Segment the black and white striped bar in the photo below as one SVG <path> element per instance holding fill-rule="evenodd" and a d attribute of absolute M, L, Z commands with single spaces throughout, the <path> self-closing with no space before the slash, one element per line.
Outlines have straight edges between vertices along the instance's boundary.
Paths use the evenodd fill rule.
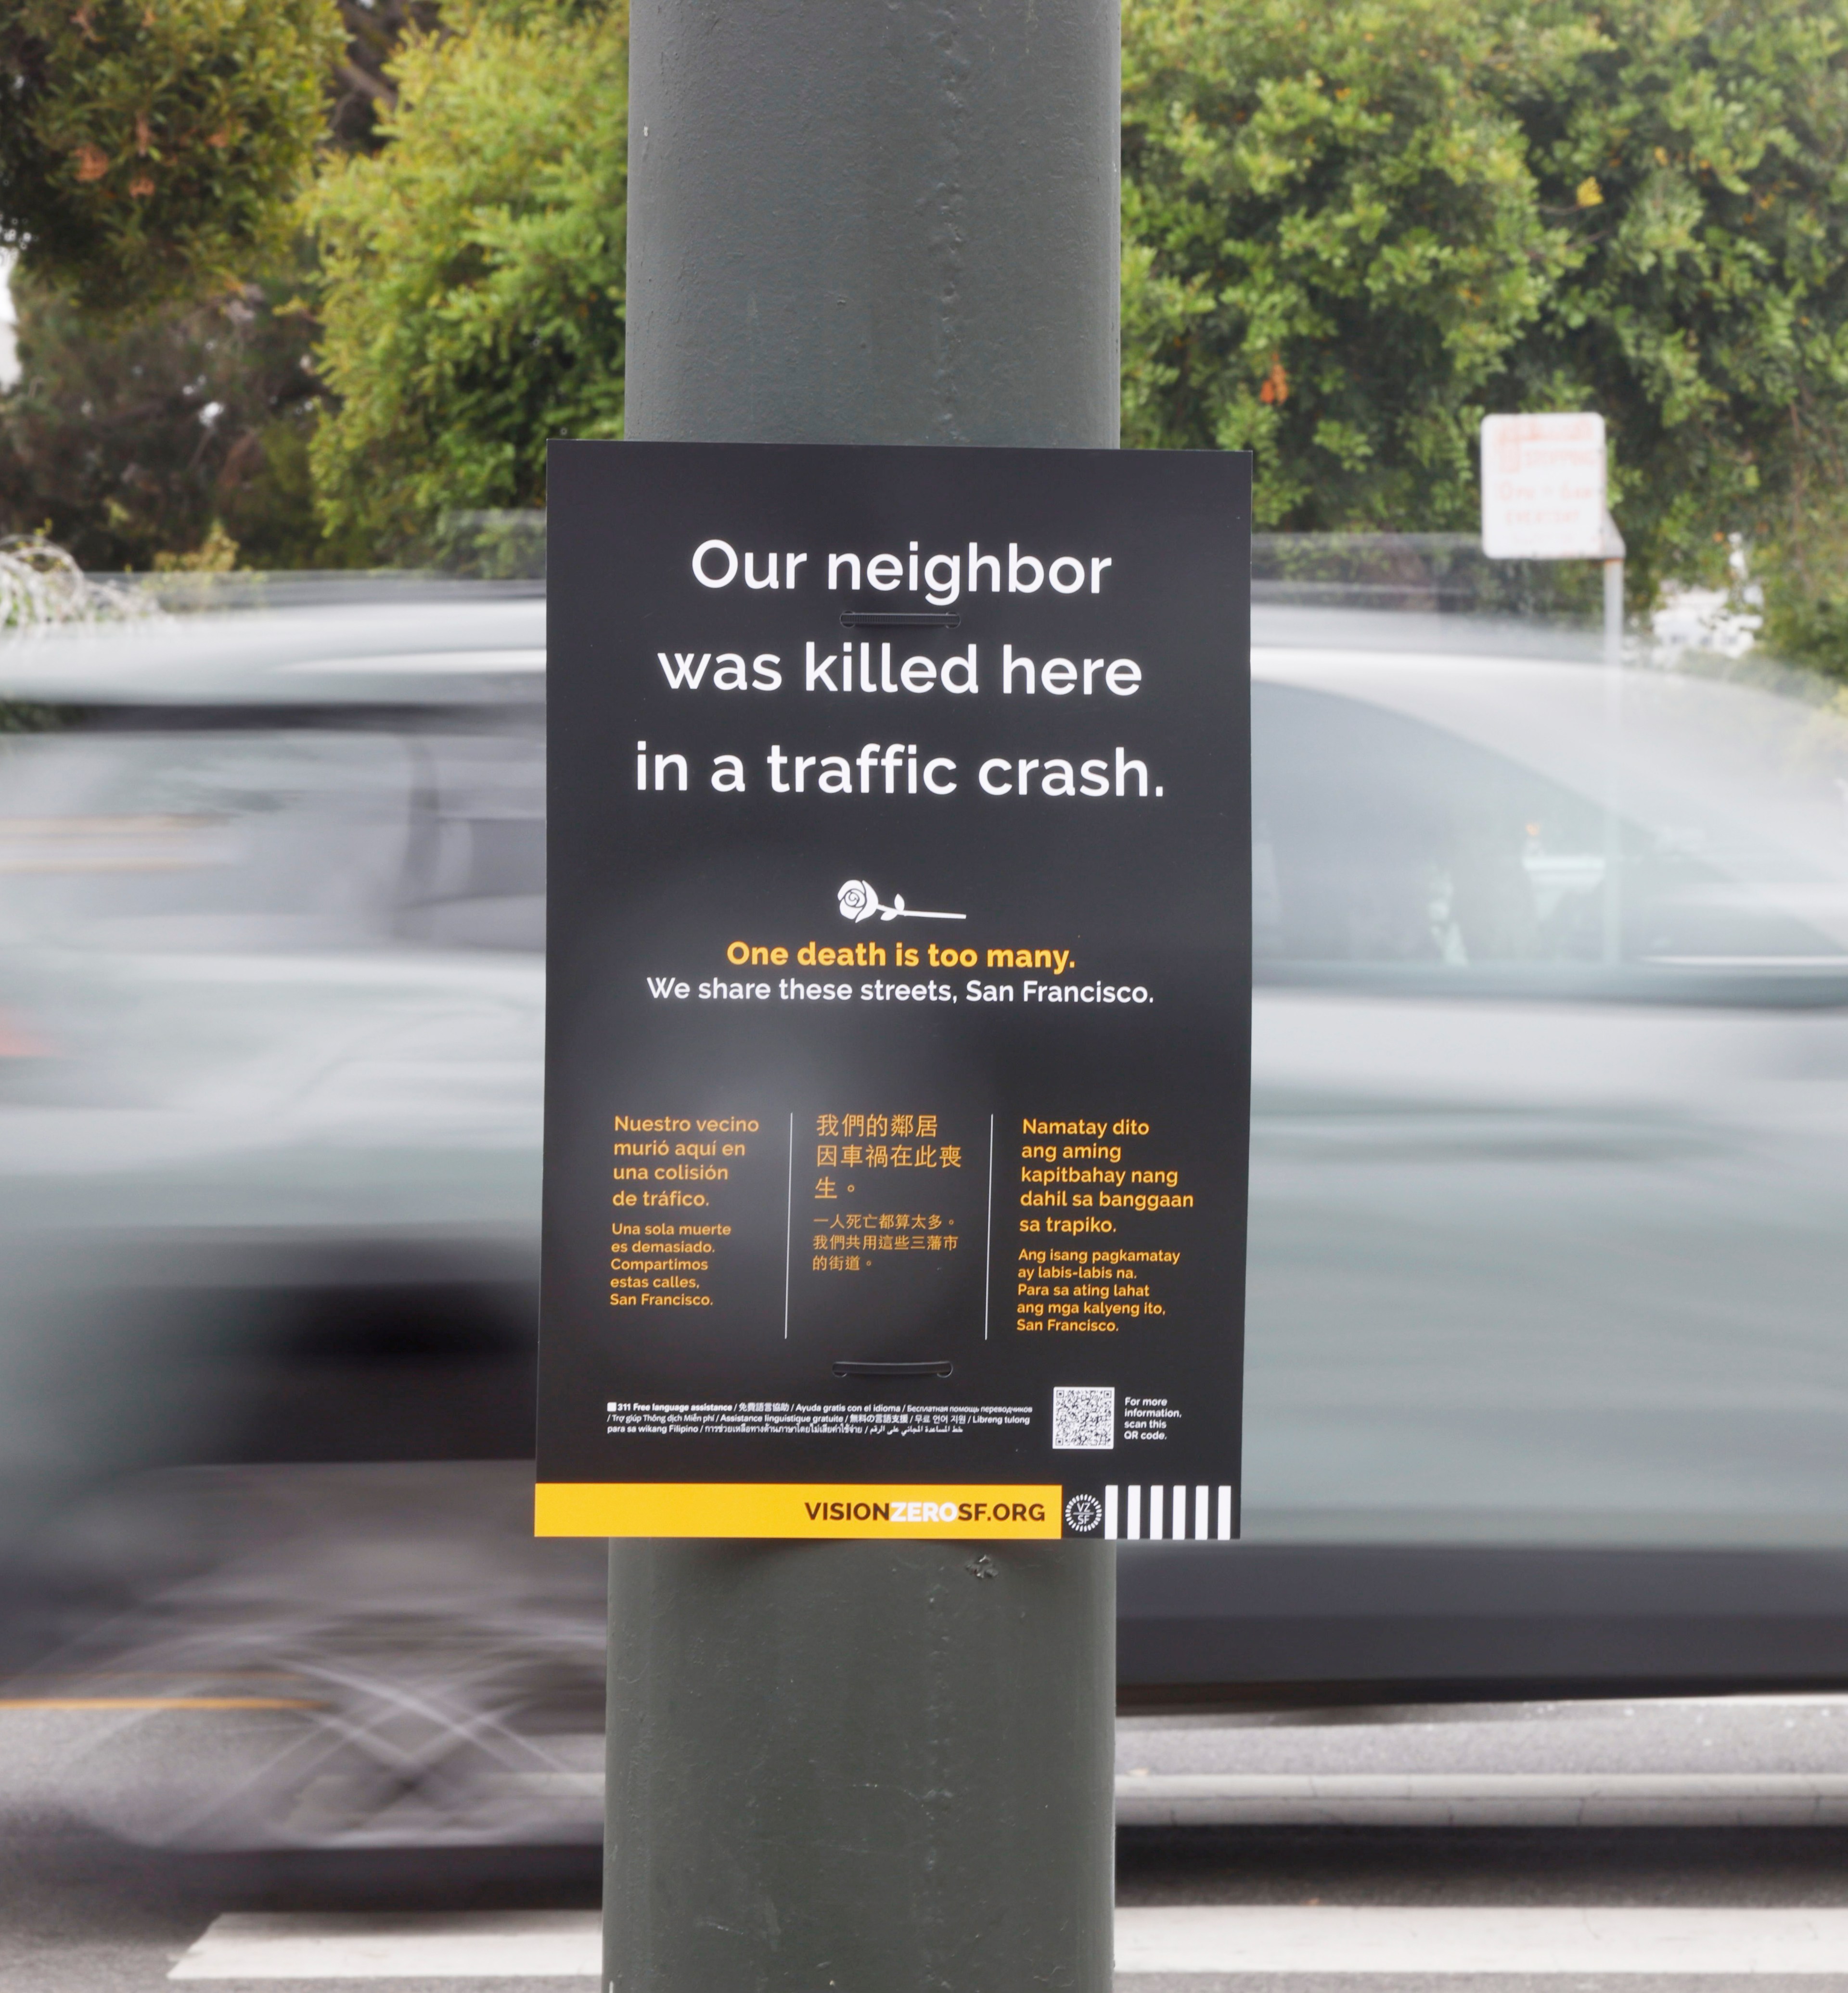
<path fill-rule="evenodd" d="M 1104 1492 L 1104 1537 L 1110 1540 L 1231 1540 L 1235 1533 L 1234 1493 L 1230 1485 L 1148 1484 L 1106 1486 Z"/>

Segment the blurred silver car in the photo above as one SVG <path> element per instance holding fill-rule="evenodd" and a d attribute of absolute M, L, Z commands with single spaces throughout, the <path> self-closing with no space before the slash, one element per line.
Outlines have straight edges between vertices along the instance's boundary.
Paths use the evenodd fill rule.
<path fill-rule="evenodd" d="M 1841 706 L 1668 671 L 1607 671 L 1573 640 L 1445 618 L 1261 612 L 1253 705 L 1256 947 L 1245 1545 L 1227 1563 L 1182 1548 L 1123 1568 L 1125 1677 L 1156 1685 L 1409 1680 L 1453 1690 L 1839 1680 L 1848 1670 L 1848 731 Z"/>
<path fill-rule="evenodd" d="M 0 648 L 0 694 L 51 706 L 67 723 L 0 751 L 0 1513 L 15 1543 L 52 1499 L 103 1475 L 197 1461 L 525 1454 L 540 1109 L 543 919 L 542 603 L 467 597 L 286 613 L 176 617 L 117 632 L 48 633 Z"/>
<path fill-rule="evenodd" d="M 1848 1529 L 1848 726 L 1836 712 L 1659 672 L 1627 673 L 1614 716 L 1595 665 L 1277 649 L 1255 689 L 1258 952 L 1249 1485 L 1253 1535 L 1608 1544 L 1839 1543 Z"/>
<path fill-rule="evenodd" d="M 212 1780 L 187 1760 L 184 1803 L 151 1807 L 101 1781 L 91 1810 L 136 1836 L 213 1844 L 529 1837 L 594 1831 L 598 1548 L 525 1538 L 542 1036 L 542 602 L 458 586 L 0 645 L 0 695 L 54 709 L 59 725 L 0 751 L 0 1487 L 18 1636 L 63 1670 L 124 1667 L 210 1701 L 248 1678 L 288 1684 Z M 1343 1683 L 1439 1691 L 1838 1680 L 1848 1670 L 1848 724 L 1822 703 L 1675 672 L 1607 673 L 1569 638 L 1470 620 L 1292 607 L 1259 614 L 1254 696 L 1256 1004 L 1244 1544 L 1124 1547 L 1119 1668 L 1128 1698 L 1197 1700 Z"/>

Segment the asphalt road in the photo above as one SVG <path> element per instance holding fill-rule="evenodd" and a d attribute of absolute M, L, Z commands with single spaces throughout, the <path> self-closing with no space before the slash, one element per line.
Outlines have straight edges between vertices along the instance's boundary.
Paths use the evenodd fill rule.
<path fill-rule="evenodd" d="M 1395 1828 L 1277 1825 L 1124 1829 L 1119 1843 L 1118 1993 L 1725 1993 L 1736 1988 L 1848 1993 L 1848 1828 Z M 583 1993 L 592 1985 L 598 1875 L 591 1846 L 275 1855 L 164 1854 L 104 1837 L 71 1809 L 71 1768 L 109 1718 L 84 1710 L 0 1709 L 0 1983 L 11 1993 L 144 1993 L 200 1977 L 282 1992 Z M 1287 1776 L 1419 1773 L 1463 1779 L 1534 1773 L 1713 1771 L 1736 1776 L 1825 1775 L 1848 1759 L 1848 1701 L 1788 1699 L 1466 1710 L 1301 1712 L 1241 1719 L 1130 1718 L 1119 1728 L 1119 1766 L 1125 1777 L 1234 1773 Z M 196 1711 L 190 1751 L 223 1718 Z"/>

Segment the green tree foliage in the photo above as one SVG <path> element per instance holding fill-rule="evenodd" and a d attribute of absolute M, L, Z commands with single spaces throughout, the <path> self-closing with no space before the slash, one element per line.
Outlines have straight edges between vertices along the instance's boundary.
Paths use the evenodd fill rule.
<path fill-rule="evenodd" d="M 320 372 L 340 399 L 312 444 L 317 497 L 327 528 L 389 552 L 419 543 L 447 509 L 529 507 L 543 503 L 544 444 L 550 436 L 614 436 L 621 432 L 626 130 L 626 19 L 620 9 L 504 5 L 450 13 L 447 37 L 412 36 L 388 69 L 397 101 L 379 112 L 380 152 L 333 163 L 317 183 L 308 210 L 322 260 Z"/>
<path fill-rule="evenodd" d="M 439 0 L 337 0 L 347 43 L 345 55 L 337 67 L 328 114 L 329 138 L 337 151 L 374 152 L 378 149 L 378 117 L 395 104 L 397 95 L 387 73 L 388 66 L 407 33 L 413 30 L 427 34 L 437 31 L 443 20 Z"/>
<path fill-rule="evenodd" d="M 1280 528 L 1448 528 L 1466 522 L 1475 498 L 1470 467 L 1476 423 L 1513 348 L 1558 281 L 1567 250 L 1562 231 L 1542 214 L 1521 127 L 1489 84 L 1513 73 L 1544 90 L 1590 32 L 1532 29 L 1517 9 L 1460 0 L 1126 0 L 1124 9 L 1124 426 L 1127 439 L 1145 446 L 1252 448 L 1258 456 L 1258 523 Z"/>
<path fill-rule="evenodd" d="M 339 15 L 327 0 L 5 0 L 0 28 L 0 238 L 19 244 L 27 273 L 65 288 L 85 308 L 121 312 L 231 286 L 274 258 L 287 235 L 287 211 L 325 125 L 324 88 L 341 42 Z"/>
<path fill-rule="evenodd" d="M 1664 576 L 1716 569 L 1727 532 L 1748 534 L 1780 610 L 1815 589 L 1814 557 L 1839 548 L 1848 487 L 1848 0 L 1796 0 L 1758 9 L 1709 0 L 1604 0 L 1600 47 L 1586 52 L 1558 92 L 1518 103 L 1545 210 L 1562 217 L 1573 238 L 1573 262 L 1510 371 L 1514 405 L 1600 408 L 1612 428 L 1614 500 L 1647 596 Z"/>
<path fill-rule="evenodd" d="M 1805 587 L 1848 493 L 1848 1 L 1798 0 L 1753 10 L 1730 0 L 1603 0 L 1596 12 L 1537 0 L 1125 0 L 1125 431 L 1138 443 L 1254 447 L 1262 523 L 1303 528 L 1467 527 L 1476 514 L 1475 423 L 1494 409 L 1597 409 L 1613 433 L 1615 509 L 1631 545 L 1635 594 L 1647 600 L 1664 575 L 1716 572 L 1727 533 L 1744 531 L 1761 545 L 1774 590 Z"/>
<path fill-rule="evenodd" d="M 338 550 L 323 548 L 312 511 L 306 454 L 320 388 L 307 364 L 313 323 L 289 307 L 294 286 L 276 279 L 218 293 L 204 303 L 166 306 L 101 330 L 60 292 L 15 279 L 22 376 L 17 388 L 0 399 L 0 533 L 46 531 L 91 569 L 149 569 L 161 557 L 193 552 L 213 538 L 234 542 L 246 566 L 296 568 L 319 563 Z"/>
<path fill-rule="evenodd" d="M 371 557 L 361 542 L 324 540 L 314 513 L 307 457 L 309 437 L 326 394 L 312 367 L 313 265 L 298 234 L 279 251 L 272 225 L 300 183 L 279 179 L 244 281 L 228 288 L 217 275 L 188 281 L 175 299 L 144 299 L 135 313 L 82 309 L 98 285 L 72 286 L 70 257 L 49 258 L 52 279 L 15 274 L 25 324 L 22 380 L 0 399 L 0 534 L 49 530 L 94 569 L 138 568 L 231 550 L 248 566 L 297 567 Z M 408 29 L 433 29 L 440 19 L 435 0 L 327 0 L 346 48 L 326 76 L 324 153 L 375 148 L 375 115 L 395 100 L 385 66 Z M 92 30 L 142 29 L 141 9 L 118 18 L 91 9 Z M 0 24 L 0 47 L 19 48 L 24 12 Z M 287 9 L 243 23 L 291 32 Z"/>

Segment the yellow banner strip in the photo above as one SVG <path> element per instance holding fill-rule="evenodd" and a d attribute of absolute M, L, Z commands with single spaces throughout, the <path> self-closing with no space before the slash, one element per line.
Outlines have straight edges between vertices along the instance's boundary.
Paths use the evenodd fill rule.
<path fill-rule="evenodd" d="M 654 1537 L 799 1538 L 1058 1538 L 1062 1533 L 1062 1488 L 1054 1485 L 539 1483 L 536 1489 L 536 1534 L 541 1537 Z"/>

